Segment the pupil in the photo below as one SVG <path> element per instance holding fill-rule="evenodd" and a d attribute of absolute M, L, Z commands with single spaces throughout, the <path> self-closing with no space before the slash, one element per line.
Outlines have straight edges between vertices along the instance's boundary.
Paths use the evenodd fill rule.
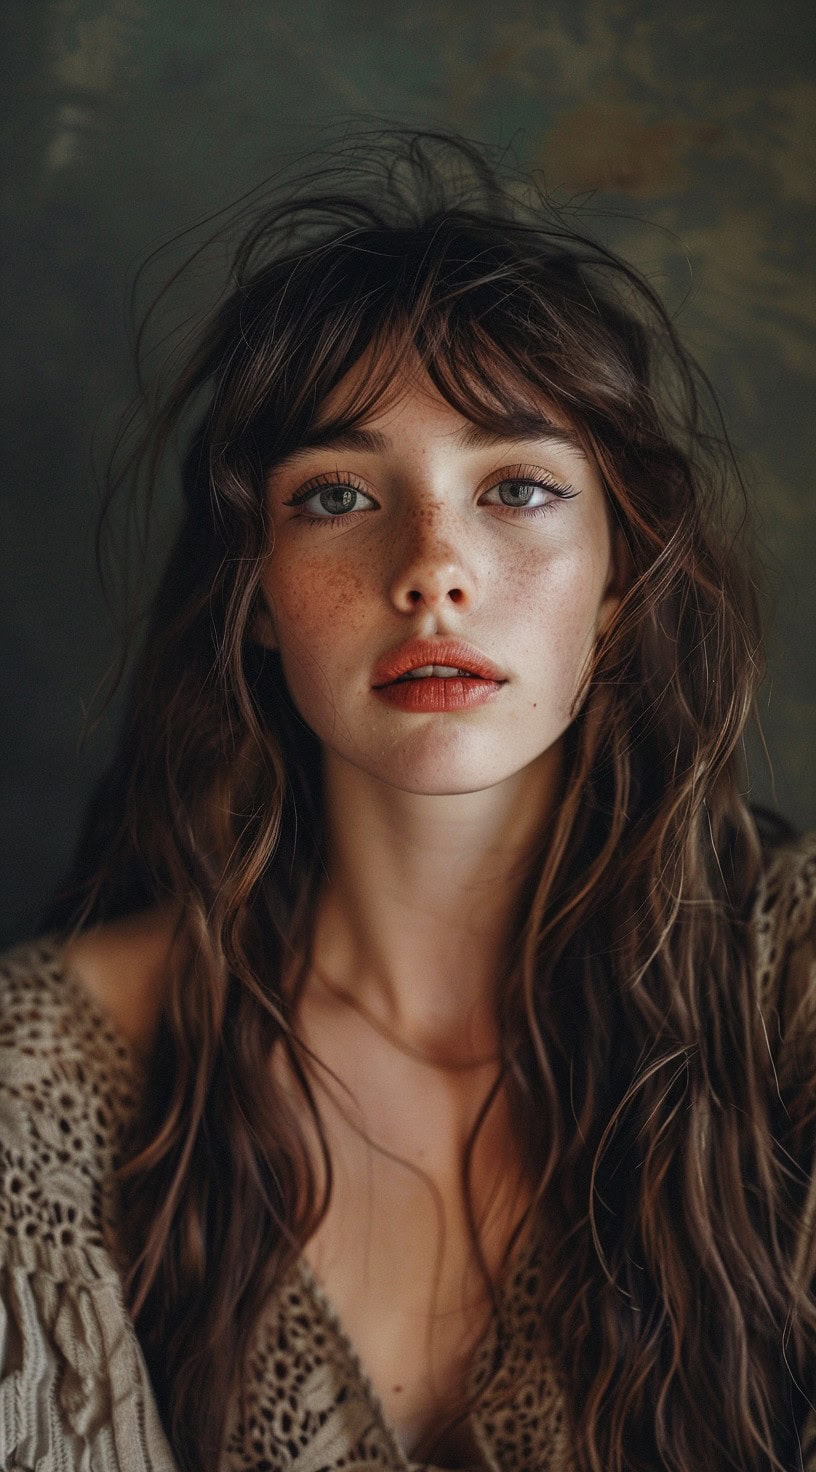
<path fill-rule="evenodd" d="M 353 489 L 346 487 L 336 487 L 322 493 L 320 499 L 324 509 L 335 512 L 343 512 L 352 509 L 352 504 L 357 493 Z"/>
<path fill-rule="evenodd" d="M 528 484 L 510 482 L 500 488 L 500 495 L 505 504 L 522 505 L 529 501 L 535 488 Z"/>

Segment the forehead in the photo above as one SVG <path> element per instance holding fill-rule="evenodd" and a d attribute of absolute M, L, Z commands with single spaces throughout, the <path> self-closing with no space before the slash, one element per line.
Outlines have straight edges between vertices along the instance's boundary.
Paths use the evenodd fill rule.
<path fill-rule="evenodd" d="M 453 402 L 441 391 L 417 357 L 396 368 L 367 356 L 357 362 L 324 399 L 298 448 L 343 447 L 386 453 L 394 436 L 421 425 L 423 431 L 449 439 L 455 449 L 478 450 L 506 440 L 546 440 L 588 460 L 586 436 L 544 395 L 519 381 L 501 383 L 498 391 L 466 384 Z"/>

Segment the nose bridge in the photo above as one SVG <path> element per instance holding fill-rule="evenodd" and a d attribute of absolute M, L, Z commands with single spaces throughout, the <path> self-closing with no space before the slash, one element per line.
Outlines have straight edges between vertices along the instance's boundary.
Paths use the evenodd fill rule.
<path fill-rule="evenodd" d="M 431 604 L 443 602 L 447 599 L 458 602 L 465 598 L 472 599 L 475 592 L 475 576 L 469 566 L 461 528 L 457 522 L 455 509 L 443 497 L 429 495 L 407 506 L 396 532 L 396 545 L 392 596 L 401 607 L 414 607 L 421 601 Z"/>
<path fill-rule="evenodd" d="M 457 541 L 454 528 L 455 512 L 442 496 L 429 495 L 420 501 L 415 502 L 406 508 L 401 534 L 407 555 L 445 555 L 454 548 Z"/>

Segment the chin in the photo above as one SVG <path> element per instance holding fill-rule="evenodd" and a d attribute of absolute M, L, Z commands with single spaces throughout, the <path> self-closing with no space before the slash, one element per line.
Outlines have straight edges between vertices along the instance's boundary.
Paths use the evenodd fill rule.
<path fill-rule="evenodd" d="M 362 753 L 343 753 L 344 758 L 377 781 L 402 792 L 431 796 L 453 796 L 489 790 L 516 776 L 531 763 L 526 760 L 509 761 L 506 751 L 490 760 L 485 754 L 441 753 L 424 752 L 420 755 L 394 751 L 386 760 L 381 756 L 370 760 Z"/>
<path fill-rule="evenodd" d="M 401 774 L 388 783 L 398 790 L 418 795 L 444 797 L 467 794 L 486 790 L 499 784 L 504 778 L 493 779 L 458 777 L 436 774 L 425 779 L 419 777 L 415 779 L 407 778 Z"/>

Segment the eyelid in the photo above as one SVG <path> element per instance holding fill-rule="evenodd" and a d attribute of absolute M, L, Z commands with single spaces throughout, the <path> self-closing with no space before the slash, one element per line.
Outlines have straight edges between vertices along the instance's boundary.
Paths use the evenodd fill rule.
<path fill-rule="evenodd" d="M 290 497 L 283 501 L 283 505 L 289 507 L 300 505 L 309 499 L 321 489 L 337 486 L 343 486 L 353 490 L 374 500 L 373 494 L 359 478 L 347 472 L 322 472 L 312 477 Z"/>
<path fill-rule="evenodd" d="M 530 464 L 505 466 L 493 471 L 477 489 L 477 494 L 481 495 L 509 480 L 528 481 L 539 480 L 557 492 L 578 494 L 570 485 L 562 483 L 548 469 Z M 282 503 L 288 507 L 300 505 L 321 489 L 338 485 L 345 486 L 373 499 L 372 493 L 359 478 L 347 472 L 322 472 L 312 477 L 290 497 Z"/>
<path fill-rule="evenodd" d="M 491 492 L 509 484 L 520 486 L 534 486 L 539 490 L 549 490 L 549 500 L 537 508 L 530 506 L 504 506 L 505 511 L 513 511 L 520 515 L 534 515 L 538 512 L 545 512 L 559 500 L 570 500 L 580 495 L 580 487 L 574 487 L 564 481 L 557 480 L 554 474 L 540 465 L 508 465 L 505 470 L 494 471 L 485 487 L 479 490 L 479 506 L 501 506 L 503 502 L 495 502 L 487 499 Z"/>
<path fill-rule="evenodd" d="M 549 470 L 541 466 L 529 464 L 518 464 L 500 468 L 491 472 L 479 489 L 480 496 L 507 482 L 514 481 L 524 483 L 539 483 L 565 497 L 578 494 L 577 490 L 569 484 L 561 481 Z"/>

